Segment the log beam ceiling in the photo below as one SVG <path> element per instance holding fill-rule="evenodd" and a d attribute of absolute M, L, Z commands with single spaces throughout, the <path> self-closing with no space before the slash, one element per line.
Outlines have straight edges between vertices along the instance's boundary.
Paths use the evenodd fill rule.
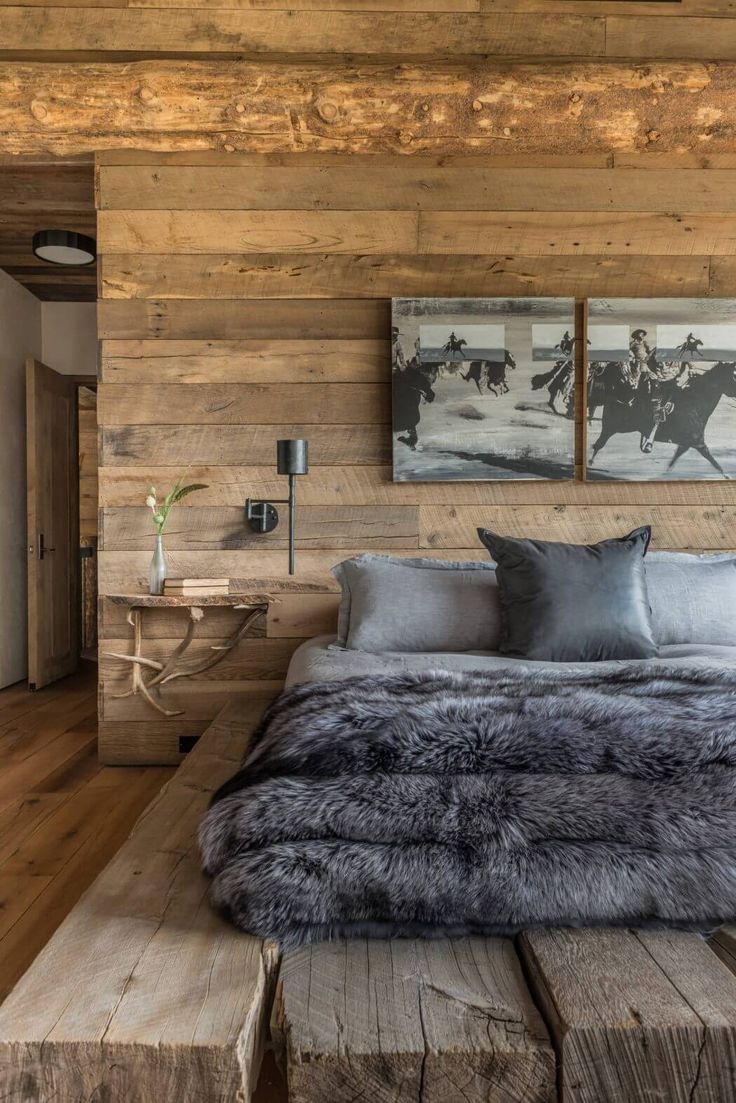
<path fill-rule="evenodd" d="M 386 63 L 326 65 L 316 61 L 178 61 L 157 59 L 126 63 L 74 62 L 0 62 L 0 153 L 70 155 L 117 148 L 158 151 L 217 150 L 224 153 L 347 152 L 416 154 L 531 155 L 563 152 L 568 155 L 691 154 L 698 163 L 733 152 L 736 135 L 736 63 L 575 61 L 517 62 L 487 59 L 470 64 L 446 61 L 420 65 Z"/>

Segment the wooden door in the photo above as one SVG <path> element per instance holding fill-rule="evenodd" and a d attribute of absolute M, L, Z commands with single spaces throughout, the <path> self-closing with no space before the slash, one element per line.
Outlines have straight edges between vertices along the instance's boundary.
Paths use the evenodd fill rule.
<path fill-rule="evenodd" d="M 28 567 L 28 619 L 29 687 L 36 690 L 76 670 L 79 655 L 78 508 L 78 438 L 75 381 L 52 370 L 38 361 L 29 360 L 26 366 L 27 406 Z"/>

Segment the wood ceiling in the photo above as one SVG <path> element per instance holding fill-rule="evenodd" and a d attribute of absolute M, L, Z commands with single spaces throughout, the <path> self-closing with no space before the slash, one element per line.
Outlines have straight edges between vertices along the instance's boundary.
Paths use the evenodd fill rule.
<path fill-rule="evenodd" d="M 91 159 L 67 161 L 38 161 L 8 158 L 0 162 L 0 267 L 42 300 L 92 301 L 96 299 L 96 266 L 69 268 L 49 264 L 37 259 L 32 252 L 32 235 L 39 229 L 52 228 L 76 230 L 94 237 L 97 233 L 94 199 L 94 167 Z"/>

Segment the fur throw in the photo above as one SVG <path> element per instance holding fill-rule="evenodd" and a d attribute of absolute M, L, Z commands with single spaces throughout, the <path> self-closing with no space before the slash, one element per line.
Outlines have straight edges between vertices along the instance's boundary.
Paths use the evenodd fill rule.
<path fill-rule="evenodd" d="M 683 669 L 648 663 L 601 674 L 519 668 L 490 672 L 372 676 L 299 686 L 284 693 L 266 713 L 242 770 L 216 793 L 199 832 L 204 868 L 212 877 L 212 902 L 242 929 L 289 944 L 332 937 L 506 933 L 537 925 L 649 924 L 706 927 L 736 918 L 736 670 Z"/>

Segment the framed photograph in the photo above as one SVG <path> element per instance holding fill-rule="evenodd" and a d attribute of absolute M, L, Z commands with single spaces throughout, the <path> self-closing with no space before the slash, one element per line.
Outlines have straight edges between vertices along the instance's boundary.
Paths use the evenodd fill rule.
<path fill-rule="evenodd" d="M 586 450 L 585 477 L 589 480 L 693 480 L 722 479 L 736 476 L 736 300 L 712 299 L 597 299 L 588 301 L 586 335 Z"/>
<path fill-rule="evenodd" d="M 556 298 L 481 299 L 392 299 L 393 464 L 394 481 L 442 481 L 523 479 L 566 480 L 574 478 L 575 360 L 575 300 Z"/>

